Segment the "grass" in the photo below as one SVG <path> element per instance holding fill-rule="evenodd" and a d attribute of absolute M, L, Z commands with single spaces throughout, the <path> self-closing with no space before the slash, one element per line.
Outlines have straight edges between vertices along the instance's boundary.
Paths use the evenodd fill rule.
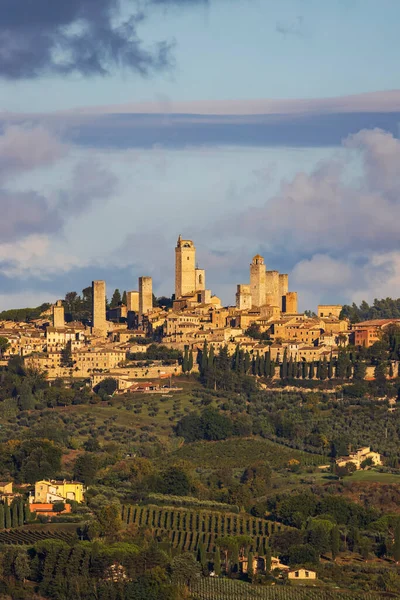
<path fill-rule="evenodd" d="M 323 457 L 307 453 L 302 451 L 289 448 L 271 441 L 259 438 L 233 438 L 227 440 L 212 442 L 198 442 L 185 445 L 173 453 L 172 457 L 189 461 L 196 466 L 207 468 L 242 468 L 260 461 L 270 463 L 273 468 L 285 468 L 289 460 L 296 459 L 303 465 L 321 464 Z"/>
<path fill-rule="evenodd" d="M 372 469 L 363 471 L 361 470 L 354 472 L 350 477 L 346 477 L 346 481 L 350 482 L 354 481 L 355 482 L 382 483 L 390 484 L 395 483 L 400 484 L 400 474 L 398 474 L 380 472 Z"/>

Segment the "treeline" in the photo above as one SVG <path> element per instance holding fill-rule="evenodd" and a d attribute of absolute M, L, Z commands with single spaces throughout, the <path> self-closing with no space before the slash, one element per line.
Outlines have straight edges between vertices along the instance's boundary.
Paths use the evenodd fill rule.
<path fill-rule="evenodd" d="M 374 319 L 399 318 L 400 320 L 400 298 L 397 299 L 387 298 L 382 300 L 375 299 L 372 305 L 369 305 L 366 301 L 362 301 L 358 307 L 354 302 L 352 305 L 344 305 L 340 317 L 343 318 L 347 318 L 353 323 Z"/>
<path fill-rule="evenodd" d="M 144 361 L 153 361 L 157 360 L 161 361 L 166 364 L 172 364 L 176 362 L 182 364 L 183 360 L 182 353 L 178 350 L 173 349 L 166 346 L 152 343 L 146 350 L 145 352 L 135 352 L 127 354 L 127 360 Z"/>
<path fill-rule="evenodd" d="M 32 520 L 29 506 L 22 498 L 13 501 L 11 505 L 6 502 L 0 503 L 0 529 L 7 529 L 19 527 Z"/>
<path fill-rule="evenodd" d="M 28 322 L 39 318 L 41 314 L 50 308 L 50 304 L 44 303 L 38 307 L 34 308 L 11 309 L 0 312 L 0 321 L 4 320 L 8 321 L 23 322 Z"/>

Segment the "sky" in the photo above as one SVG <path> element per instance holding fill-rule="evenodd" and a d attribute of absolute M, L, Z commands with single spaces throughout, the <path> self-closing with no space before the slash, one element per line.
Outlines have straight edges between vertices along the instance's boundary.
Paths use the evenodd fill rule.
<path fill-rule="evenodd" d="M 207 269 L 207 286 L 227 304 L 234 304 L 236 284 L 248 282 L 251 257 L 261 252 L 269 268 L 289 273 L 289 288 L 299 292 L 299 308 L 315 310 L 318 303 L 346 303 L 400 295 L 400 72 L 398 68 L 400 4 L 397 0 L 284 0 L 69 0 L 68 4 L 46 0 L 2 0 L 0 10 L 0 309 L 31 306 L 63 297 L 70 290 L 80 291 L 95 279 L 106 279 L 108 292 L 137 289 L 137 276 L 152 275 L 156 295 L 172 295 L 174 283 L 174 247 L 179 234 L 195 241 L 199 266 Z"/>

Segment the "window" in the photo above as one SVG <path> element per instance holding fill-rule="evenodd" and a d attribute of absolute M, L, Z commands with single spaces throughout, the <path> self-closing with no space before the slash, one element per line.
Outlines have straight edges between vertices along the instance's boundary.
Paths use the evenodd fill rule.
<path fill-rule="evenodd" d="M 299 576 L 299 571 L 296 571 L 295 573 L 295 577 L 298 578 Z"/>
<path fill-rule="evenodd" d="M 309 577 L 309 572 L 307 571 L 305 571 L 305 577 Z"/>

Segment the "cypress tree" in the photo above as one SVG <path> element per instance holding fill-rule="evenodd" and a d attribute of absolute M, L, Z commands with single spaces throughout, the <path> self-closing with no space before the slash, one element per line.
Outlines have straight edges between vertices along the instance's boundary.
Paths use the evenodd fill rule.
<path fill-rule="evenodd" d="M 303 363 L 299 362 L 297 364 L 297 373 L 296 375 L 298 379 L 301 379 L 302 375 L 302 364 Z"/>
<path fill-rule="evenodd" d="M 249 552 L 248 557 L 248 568 L 247 572 L 248 576 L 252 576 L 254 574 L 253 569 L 253 553 L 251 552 Z"/>
<path fill-rule="evenodd" d="M 327 378 L 328 374 L 328 370 L 327 359 L 325 355 L 324 358 L 322 362 L 320 364 L 320 378 L 321 380 L 325 380 Z"/>
<path fill-rule="evenodd" d="M 274 361 L 271 360 L 270 365 L 270 376 L 272 379 L 275 375 L 275 366 L 276 366 Z"/>
<path fill-rule="evenodd" d="M 269 573 L 271 570 L 271 549 L 268 545 L 266 549 L 265 560 L 265 568 L 267 573 Z"/>
<path fill-rule="evenodd" d="M 10 507 L 8 503 L 9 502 L 6 502 L 5 507 L 5 527 L 6 529 L 10 529 L 12 524 Z"/>
<path fill-rule="evenodd" d="M 288 364 L 288 368 L 287 373 L 289 378 L 293 378 L 293 359 L 291 354 L 290 357 Z"/>
<path fill-rule="evenodd" d="M 394 539 L 393 552 L 393 556 L 397 565 L 400 561 L 400 519 L 397 519 L 397 520 L 394 531 Z"/>
<path fill-rule="evenodd" d="M 271 355 L 269 350 L 265 355 L 265 376 L 267 377 L 271 377 Z"/>
<path fill-rule="evenodd" d="M 346 378 L 349 379 L 352 377 L 352 364 L 350 361 L 347 365 L 346 372 Z"/>
<path fill-rule="evenodd" d="M 19 526 L 23 526 L 24 522 L 24 504 L 22 498 L 18 503 L 18 524 Z"/>
<path fill-rule="evenodd" d="M 221 562 L 220 551 L 218 547 L 214 555 L 214 571 L 217 576 L 221 575 Z"/>
<path fill-rule="evenodd" d="M 210 350 L 208 356 L 207 370 L 213 370 L 214 366 L 214 362 L 215 358 L 214 353 L 214 349 L 212 345 L 210 348 Z"/>
<path fill-rule="evenodd" d="M 393 364 L 391 360 L 389 363 L 389 377 L 392 378 L 393 378 L 394 375 Z"/>
<path fill-rule="evenodd" d="M 257 354 L 255 362 L 255 375 L 259 375 L 260 373 L 260 359 L 259 352 L 257 352 Z"/>
<path fill-rule="evenodd" d="M 240 368 L 240 348 L 238 343 L 236 346 L 236 348 L 235 353 L 232 360 L 232 368 L 235 372 L 239 372 Z"/>
<path fill-rule="evenodd" d="M 258 374 L 260 377 L 264 375 L 264 357 L 259 356 L 258 367 Z"/>
<path fill-rule="evenodd" d="M 339 553 L 340 547 L 340 533 L 339 529 L 337 525 L 335 525 L 331 530 L 330 536 L 331 548 L 332 556 L 333 560 L 335 560 Z"/>
<path fill-rule="evenodd" d="M 310 380 L 314 379 L 315 372 L 315 368 L 313 360 L 310 364 L 309 369 L 309 378 Z"/>
<path fill-rule="evenodd" d="M 287 353 L 287 349 L 285 349 L 282 363 L 281 368 L 281 379 L 286 379 L 288 375 L 288 368 Z"/>
<path fill-rule="evenodd" d="M 333 378 L 333 366 L 332 355 L 331 357 L 328 366 L 328 378 L 331 379 Z"/>
<path fill-rule="evenodd" d="M 251 362 L 250 357 L 250 355 L 248 351 L 247 350 L 244 356 L 244 370 L 245 374 L 248 374 L 250 367 Z"/>
<path fill-rule="evenodd" d="M 185 374 L 188 370 L 188 365 L 189 359 L 188 352 L 188 348 L 189 347 L 185 346 L 183 359 L 182 368 L 182 369 Z"/>
<path fill-rule="evenodd" d="M 199 542 L 198 546 L 197 555 L 197 559 L 201 566 L 203 570 L 204 571 L 207 566 L 207 559 L 205 549 L 203 542 Z"/>
<path fill-rule="evenodd" d="M 28 503 L 25 503 L 23 508 L 24 512 L 24 521 L 25 523 L 29 523 L 31 519 L 31 514 Z"/>
<path fill-rule="evenodd" d="M 245 374 L 245 365 L 244 360 L 245 354 L 243 350 L 240 350 L 239 355 L 239 370 L 240 374 Z"/>
<path fill-rule="evenodd" d="M 193 357 L 193 352 L 194 351 L 190 350 L 188 361 L 188 370 L 189 372 L 192 371 L 194 362 Z"/>
<path fill-rule="evenodd" d="M 2 504 L 0 504 L 0 529 L 4 529 L 5 523 L 4 505 Z"/>
<path fill-rule="evenodd" d="M 321 361 L 318 361 L 317 364 L 316 375 L 317 379 L 321 379 Z"/>
<path fill-rule="evenodd" d="M 303 379 L 305 379 L 307 378 L 309 373 L 308 364 L 305 360 L 302 364 L 302 375 Z"/>
<path fill-rule="evenodd" d="M 252 371 L 252 375 L 256 375 L 256 360 L 254 356 L 253 355 L 251 367 Z"/>
<path fill-rule="evenodd" d="M 14 528 L 18 527 L 18 522 L 19 524 L 18 517 L 18 507 L 17 503 L 14 503 L 11 508 L 12 526 Z"/>
<path fill-rule="evenodd" d="M 203 346 L 203 348 L 201 358 L 201 363 L 200 367 L 201 371 L 201 375 L 203 375 L 206 373 L 208 364 L 208 347 L 206 339 Z"/>

